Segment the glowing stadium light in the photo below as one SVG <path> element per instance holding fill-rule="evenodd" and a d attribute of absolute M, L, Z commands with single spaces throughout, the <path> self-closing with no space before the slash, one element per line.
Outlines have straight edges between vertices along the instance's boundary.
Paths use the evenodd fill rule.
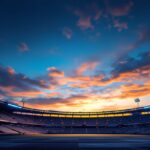
<path fill-rule="evenodd" d="M 21 109 L 23 107 L 19 106 L 12 104 L 8 104 L 8 106 L 9 106 Z"/>
<path fill-rule="evenodd" d="M 140 99 L 138 98 L 137 98 L 133 101 L 135 101 L 136 104 L 137 102 L 137 108 L 139 108 Z"/>

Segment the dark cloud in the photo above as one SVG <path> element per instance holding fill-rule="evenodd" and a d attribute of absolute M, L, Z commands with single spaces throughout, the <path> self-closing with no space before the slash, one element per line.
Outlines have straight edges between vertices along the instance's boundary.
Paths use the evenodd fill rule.
<path fill-rule="evenodd" d="M 31 98 L 26 100 L 27 103 L 30 104 L 43 105 L 41 104 L 45 105 L 58 103 L 62 103 L 67 104 L 71 103 L 75 100 L 81 99 L 85 99 L 88 97 L 84 95 L 71 95 L 68 97 L 64 98 L 54 97 L 49 98 L 45 97 L 41 98 L 36 97 L 38 98 Z"/>
<path fill-rule="evenodd" d="M 150 28 L 144 28 L 146 29 L 142 29 L 136 33 L 138 33 L 138 36 L 136 40 L 130 44 L 121 46 L 122 47 L 118 48 L 118 50 L 114 53 L 113 54 L 117 60 L 117 62 L 119 58 L 119 60 L 126 59 L 127 59 L 129 54 L 134 51 L 138 48 L 139 48 L 145 44 L 149 44 L 150 42 Z"/>
<path fill-rule="evenodd" d="M 28 77 L 23 74 L 19 73 L 15 73 L 11 68 L 11 72 L 10 69 L 10 67 L 5 67 L 1 65 L 0 66 L 0 86 L 3 87 L 13 87 L 19 90 L 28 90 L 26 91 L 32 90 L 38 88 L 46 88 L 46 84 L 45 86 L 44 82 L 40 81 L 41 80 L 32 79 Z"/>
<path fill-rule="evenodd" d="M 112 72 L 113 76 L 117 76 L 122 73 L 127 72 L 133 71 L 140 68 L 150 69 L 150 51 L 146 51 L 148 52 L 141 53 L 139 54 L 139 58 L 136 59 L 132 57 L 127 57 L 123 59 L 120 59 L 113 64 L 113 68 L 114 67 Z"/>
<path fill-rule="evenodd" d="M 142 45 L 150 42 L 150 28 L 144 28 L 146 29 L 142 29 L 142 30 L 138 32 L 138 36 L 139 35 L 137 40 L 128 46 L 124 48 L 122 54 L 124 55 L 129 53 L 129 52 L 134 50 Z"/>
<path fill-rule="evenodd" d="M 60 102 L 63 102 L 65 99 L 57 97 L 47 98 L 45 97 L 43 98 L 38 97 L 36 98 L 27 99 L 26 102 L 29 104 L 36 104 L 41 105 L 44 104 L 42 105 L 48 104 L 52 104 Z"/>

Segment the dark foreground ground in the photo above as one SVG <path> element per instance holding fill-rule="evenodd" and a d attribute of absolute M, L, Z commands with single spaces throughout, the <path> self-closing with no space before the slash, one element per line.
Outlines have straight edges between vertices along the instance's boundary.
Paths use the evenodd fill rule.
<path fill-rule="evenodd" d="M 99 150 L 103 149 L 106 150 L 127 150 L 125 149 L 134 150 L 150 150 L 150 136 L 142 135 L 127 135 L 119 134 L 121 135 L 103 134 L 62 134 L 60 135 L 57 134 L 53 135 L 0 135 L 0 150 L 92 150 L 90 149 Z"/>

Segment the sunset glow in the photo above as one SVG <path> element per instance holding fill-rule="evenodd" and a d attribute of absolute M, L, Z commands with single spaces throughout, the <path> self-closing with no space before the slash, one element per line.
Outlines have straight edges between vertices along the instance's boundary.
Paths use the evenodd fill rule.
<path fill-rule="evenodd" d="M 150 16 L 150 0 L 144 0 L 140 1 L 134 0 L 116 0 L 115 2 L 112 0 L 61 0 L 46 0 L 40 3 L 37 1 L 29 1 L 23 0 L 19 2 L 16 0 L 8 2 L 3 0 L 0 3 L 0 18 L 3 18 L 0 25 L 0 100 L 4 100 L 21 105 L 23 99 L 26 107 L 47 110 L 70 111 L 76 112 L 87 111 L 101 111 L 133 108 L 137 107 L 134 101 L 135 98 L 141 98 L 140 106 L 150 105 Z"/>

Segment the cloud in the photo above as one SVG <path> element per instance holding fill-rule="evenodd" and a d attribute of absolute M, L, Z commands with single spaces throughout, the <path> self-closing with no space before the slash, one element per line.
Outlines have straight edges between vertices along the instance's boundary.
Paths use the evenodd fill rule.
<path fill-rule="evenodd" d="M 147 81 L 150 77 L 150 51 L 148 51 L 140 54 L 139 53 L 139 58 L 136 59 L 131 57 L 128 57 L 122 60 L 122 59 L 119 60 L 113 64 L 113 70 L 112 70 L 109 78 L 107 78 L 104 74 L 100 74 L 95 76 L 83 76 L 84 71 L 87 70 L 89 65 L 81 65 L 77 70 L 77 75 L 80 75 L 80 77 L 75 77 L 71 80 L 75 82 L 71 84 L 70 83 L 70 87 L 79 88 L 86 88 L 96 86 L 105 86 L 109 85 L 113 83 L 117 83 L 122 82 L 128 83 L 138 81 L 143 81 L 143 82 Z M 93 65 L 90 66 L 93 68 L 89 68 L 93 70 L 95 66 Z"/>
<path fill-rule="evenodd" d="M 48 69 L 47 67 L 48 75 L 51 77 L 64 77 L 64 72 L 57 69 L 58 68 L 53 67 L 49 67 Z"/>
<path fill-rule="evenodd" d="M 114 27 L 115 28 L 119 31 L 119 32 L 125 29 L 128 29 L 128 24 L 125 22 L 119 22 L 119 20 L 115 20 L 113 21 Z"/>
<path fill-rule="evenodd" d="M 109 94 L 101 94 L 101 98 L 105 99 L 106 100 L 117 99 L 121 100 L 128 99 L 133 99 L 138 97 L 142 97 L 150 95 L 150 82 L 148 82 L 150 81 L 146 82 L 143 84 L 128 83 L 120 86 L 118 88 L 114 88 L 110 89 Z"/>
<path fill-rule="evenodd" d="M 116 0 L 116 2 L 115 4 L 113 0 L 106 1 L 108 0 L 104 1 L 106 8 L 103 15 L 105 19 L 107 19 L 110 23 L 108 24 L 108 28 L 111 29 L 112 27 L 116 28 L 119 32 L 123 30 L 127 30 L 128 29 L 128 25 L 127 16 L 129 19 L 129 15 L 132 10 L 133 5 L 134 5 L 132 1 L 131 0 L 119 1 Z M 123 21 L 123 18 L 124 20 L 126 16 L 126 21 Z M 121 18 L 121 22 L 120 20 Z"/>
<path fill-rule="evenodd" d="M 94 20 L 98 21 L 102 15 L 102 11 L 101 11 L 98 9 L 96 9 L 96 14 L 95 12 Z"/>
<path fill-rule="evenodd" d="M 15 74 L 15 70 L 11 67 L 7 67 L 6 69 L 7 69 L 8 74 L 13 75 Z"/>
<path fill-rule="evenodd" d="M 11 90 L 13 91 L 7 91 L 7 95 L 13 97 L 26 97 L 24 98 L 31 97 L 37 97 L 41 95 L 44 95 L 44 92 L 36 90 L 30 91 L 17 91 Z"/>
<path fill-rule="evenodd" d="M 102 81 L 104 77 L 104 75 L 100 74 L 101 75 L 93 76 L 85 76 L 75 77 L 73 81 L 75 82 L 71 82 L 73 83 L 69 85 L 70 87 L 83 89 L 86 88 L 84 89 L 90 88 L 96 86 L 104 86 L 108 84 L 108 83 Z"/>
<path fill-rule="evenodd" d="M 58 92 L 50 92 L 52 93 L 48 93 L 47 92 L 46 97 L 59 97 L 60 93 Z"/>
<path fill-rule="evenodd" d="M 29 51 L 29 49 L 28 45 L 24 42 L 23 42 L 19 44 L 18 48 L 20 52 L 24 52 Z"/>
<path fill-rule="evenodd" d="M 139 32 L 139 36 L 138 40 L 137 40 L 132 44 L 130 45 L 128 49 L 131 50 L 132 50 L 142 45 L 142 44 L 149 43 L 150 41 L 150 28 L 145 28 L 147 29 L 143 29 L 143 30 Z"/>
<path fill-rule="evenodd" d="M 133 2 L 132 1 L 128 1 L 130 2 L 117 6 L 119 5 L 115 6 L 112 6 L 109 2 L 108 4 L 107 8 L 108 6 L 108 10 L 111 15 L 116 17 L 125 16 L 129 14 L 133 6 Z"/>
<path fill-rule="evenodd" d="M 78 67 L 75 71 L 76 75 L 80 76 L 81 75 L 86 71 L 88 70 L 92 70 L 91 71 L 95 69 L 98 64 L 98 62 L 94 62 L 90 61 L 92 62 L 88 62 L 81 64 L 82 65 Z"/>
<path fill-rule="evenodd" d="M 26 100 L 25 106 L 29 107 L 30 108 L 36 108 L 34 107 L 41 109 L 47 109 L 54 110 L 61 109 L 59 110 L 66 108 L 69 110 L 70 108 L 72 109 L 73 107 L 76 108 L 80 106 L 80 107 L 86 103 L 88 102 L 86 101 L 82 101 L 85 100 L 89 97 L 82 95 L 70 95 L 69 97 L 63 98 L 56 97 L 48 98 L 30 98 Z M 79 109 L 75 110 L 76 111 Z"/>
<path fill-rule="evenodd" d="M 0 98 L 5 96 L 7 94 L 1 87 L 0 90 Z"/>
<path fill-rule="evenodd" d="M 38 104 L 36 103 L 41 104 L 47 103 L 45 104 L 53 104 L 57 102 L 57 103 L 61 103 L 59 102 L 64 103 L 72 103 L 73 100 L 77 100 L 86 98 L 86 96 L 82 95 L 70 95 L 69 97 L 63 98 L 56 97 L 54 98 L 55 97 L 51 98 L 37 98 L 39 99 L 35 98 L 28 99 L 28 102 L 34 104 Z"/>
<path fill-rule="evenodd" d="M 77 25 L 78 26 L 83 30 L 89 29 L 93 29 L 95 27 L 92 25 L 91 18 L 92 17 L 82 17 L 78 20 Z"/>
<path fill-rule="evenodd" d="M 105 111 L 107 107 L 107 105 L 114 104 L 123 103 L 129 99 L 131 99 L 130 100 L 134 98 L 141 97 L 148 95 L 150 95 L 150 82 L 146 82 L 143 84 L 128 84 L 122 85 L 118 87 L 107 88 L 101 92 L 100 90 L 98 94 L 97 95 L 94 91 L 92 92 L 88 92 L 85 94 L 82 93 L 82 94 L 71 95 L 67 97 L 53 97 L 47 98 L 49 97 L 39 98 L 33 98 L 27 99 L 26 104 L 27 107 L 34 108 L 54 110 L 70 111 L 74 110 L 75 111 L 94 111 L 102 109 L 100 108 L 102 107 Z M 120 106 L 117 106 L 117 110 L 118 108 Z"/>
<path fill-rule="evenodd" d="M 102 11 L 96 6 L 98 5 L 92 5 L 87 8 L 89 9 L 84 8 L 81 10 L 82 9 L 77 9 L 73 10 L 74 15 L 78 17 L 77 24 L 78 27 L 82 30 L 93 29 L 95 28 L 94 23 L 98 21 L 102 15 Z"/>
<path fill-rule="evenodd" d="M 148 80 L 148 79 L 150 76 L 150 54 L 148 50 L 147 52 L 139 54 L 139 58 L 136 59 L 131 57 L 127 57 L 123 59 L 120 59 L 113 64 L 111 73 L 109 78 L 104 74 L 100 73 L 96 75 L 89 75 L 85 73 L 89 72 L 87 73 L 91 72 L 93 73 L 95 68 L 98 66 L 98 62 L 86 62 L 82 64 L 76 69 L 75 70 L 75 74 L 72 76 L 65 76 L 63 72 L 56 69 L 57 68 L 51 69 L 54 70 L 54 74 L 53 76 L 53 71 L 51 73 L 51 70 L 49 75 L 51 77 L 50 80 L 51 84 L 55 85 L 56 86 L 61 86 L 65 85 L 72 88 L 78 88 L 82 89 L 97 86 L 105 86 L 110 85 L 114 83 L 126 82 L 128 83 L 133 82 L 137 80 L 140 81 L 140 80 L 143 81 Z"/>
<path fill-rule="evenodd" d="M 47 87 L 46 83 L 41 80 L 33 79 L 32 79 L 28 77 L 23 74 L 19 73 L 16 73 L 13 68 L 9 67 L 5 67 L 1 65 L 0 66 L 0 88 L 2 91 L 6 91 L 8 94 L 6 95 L 10 95 L 9 94 L 13 96 L 16 94 L 14 93 L 19 94 L 19 92 L 21 97 L 21 93 L 23 97 L 24 93 L 23 95 L 24 92 L 29 92 L 31 95 L 31 93 L 39 91 L 40 88 L 45 88 Z"/>
<path fill-rule="evenodd" d="M 97 110 L 104 106 L 107 103 L 111 102 L 115 102 L 118 100 L 122 100 L 145 96 L 150 94 L 150 84 L 149 80 L 150 76 L 150 51 L 146 51 L 148 52 L 140 53 L 137 58 L 127 57 L 123 59 L 119 59 L 112 67 L 113 69 L 109 77 L 104 74 L 100 73 L 96 74 L 93 73 L 89 75 L 85 72 L 94 72 L 96 67 L 98 67 L 98 62 L 85 62 L 75 69 L 75 73 L 71 76 L 66 76 L 64 72 L 54 67 L 47 68 L 47 77 L 41 77 L 41 80 L 37 79 L 32 79 L 22 74 L 16 72 L 13 68 L 0 66 L 0 97 L 8 96 L 15 97 L 26 97 L 26 106 L 33 108 L 57 110 L 57 109 L 62 110 L 70 111 L 74 109 L 77 111 L 86 110 L 88 111 Z"/>
<path fill-rule="evenodd" d="M 123 85 L 121 86 L 122 94 L 118 97 L 123 98 L 129 98 L 127 97 L 133 98 L 142 97 L 148 95 L 150 95 L 150 82 L 146 82 L 142 85 L 136 84 L 131 84 Z"/>
<path fill-rule="evenodd" d="M 145 44 L 149 44 L 150 40 L 150 28 L 146 28 L 144 29 L 143 29 L 137 32 L 138 34 L 138 36 L 136 40 L 132 43 L 127 45 L 123 45 L 123 47 L 121 44 L 121 48 L 120 46 L 118 50 L 115 54 L 115 58 L 117 55 L 117 59 L 122 59 L 128 56 L 129 53 L 136 50 L 136 49 Z"/>
<path fill-rule="evenodd" d="M 143 84 L 129 83 L 124 84 L 117 87 L 113 87 L 109 88 L 106 89 L 101 91 L 100 93 L 97 97 L 102 100 L 104 99 L 105 100 L 114 101 L 118 99 L 120 101 L 126 100 L 129 99 L 133 99 L 138 97 L 142 97 L 150 95 L 150 82 L 148 81 Z"/>
<path fill-rule="evenodd" d="M 143 30 L 140 32 L 140 37 L 138 42 L 141 43 L 150 42 L 150 28 L 147 28 Z"/>
<path fill-rule="evenodd" d="M 64 29 L 63 27 L 62 33 L 67 39 L 71 39 L 73 35 L 73 33 L 71 29 L 67 27 L 65 27 Z"/>
<path fill-rule="evenodd" d="M 113 76 L 117 76 L 122 73 L 129 72 L 136 70 L 142 69 L 141 70 L 141 71 L 145 69 L 145 70 L 149 70 L 150 68 L 150 51 L 147 51 L 139 54 L 139 59 L 137 59 L 130 57 L 129 56 L 123 59 L 122 58 L 118 60 L 113 64 L 114 68 L 112 72 Z"/>
<path fill-rule="evenodd" d="M 104 5 L 106 5 L 105 9 L 104 6 L 103 8 L 96 2 L 91 2 L 90 5 L 88 4 L 85 6 L 81 8 L 77 8 L 72 11 L 75 16 L 78 17 L 77 23 L 76 23 L 78 27 L 82 30 L 95 29 L 96 31 L 97 26 L 99 23 L 100 18 L 104 19 L 110 22 L 111 22 L 110 26 L 114 26 L 118 31 L 122 31 L 124 29 L 128 29 L 128 25 L 127 21 L 123 21 L 121 22 L 115 19 L 121 19 L 128 16 L 132 10 L 133 5 L 134 5 L 132 1 L 130 0 L 125 1 L 121 2 L 119 1 L 115 3 L 114 2 L 113 0 L 111 2 L 111 0 L 109 1 L 104 1 Z M 103 1 L 102 4 L 103 5 Z"/>

